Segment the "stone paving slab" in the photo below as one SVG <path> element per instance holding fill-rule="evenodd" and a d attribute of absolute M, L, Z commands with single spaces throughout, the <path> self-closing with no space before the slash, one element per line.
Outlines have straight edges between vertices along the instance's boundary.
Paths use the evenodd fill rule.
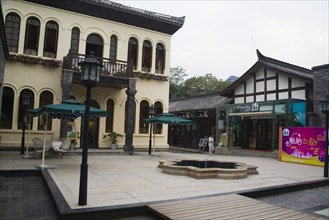
<path fill-rule="evenodd" d="M 69 205 L 73 209 L 136 204 L 195 197 L 199 196 L 230 193 L 246 190 L 257 189 L 264 187 L 277 186 L 287 184 L 292 184 L 323 179 L 323 167 L 305 165 L 282 162 L 272 158 L 230 156 L 224 155 L 214 155 L 211 157 L 206 154 L 184 153 L 156 152 L 152 157 L 145 152 L 137 152 L 133 155 L 103 153 L 95 154 L 89 154 L 88 159 L 89 166 L 88 179 L 88 204 L 85 206 L 78 206 L 79 183 L 81 155 L 72 153 L 70 157 L 66 156 L 62 158 L 46 158 L 45 164 L 56 166 L 56 168 L 48 170 Z M 257 166 L 259 175 L 250 175 L 245 179 L 232 180 L 212 179 L 196 179 L 184 176 L 175 176 L 161 173 L 161 169 L 157 168 L 159 160 L 189 159 L 206 160 L 235 161 Z M 41 164 L 41 159 L 22 159 L 18 152 L 5 152 L 0 152 L 0 169 L 30 169 Z"/>

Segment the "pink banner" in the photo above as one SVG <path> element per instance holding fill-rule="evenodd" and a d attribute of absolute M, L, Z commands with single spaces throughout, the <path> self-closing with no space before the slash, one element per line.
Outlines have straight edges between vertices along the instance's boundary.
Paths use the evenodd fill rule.
<path fill-rule="evenodd" d="M 325 151 L 325 128 L 296 127 L 286 127 L 281 129 L 280 136 L 280 146 L 279 159 L 282 161 L 292 162 L 306 164 L 322 166 L 324 165 Z"/>

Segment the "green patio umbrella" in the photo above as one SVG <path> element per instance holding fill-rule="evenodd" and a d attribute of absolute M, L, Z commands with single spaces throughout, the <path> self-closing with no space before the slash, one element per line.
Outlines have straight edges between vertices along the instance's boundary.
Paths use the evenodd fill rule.
<path fill-rule="evenodd" d="M 192 121 L 191 120 L 179 117 L 171 113 L 161 113 L 163 114 L 159 114 L 154 117 L 143 119 L 142 121 L 146 123 L 161 124 L 165 124 L 182 125 L 191 125 L 192 123 Z M 153 138 L 154 139 L 153 144 L 153 153 L 155 150 L 155 132 Z M 151 144 L 151 139 L 150 142 Z"/>
<path fill-rule="evenodd" d="M 192 122 L 191 120 L 179 117 L 171 113 L 161 113 L 163 114 L 159 114 L 154 117 L 150 118 L 143 119 L 144 122 L 147 123 L 165 124 L 169 124 L 184 125 L 188 125 L 192 124 Z"/>
<path fill-rule="evenodd" d="M 43 149 L 42 162 L 40 168 L 43 168 L 48 167 L 44 164 L 45 152 L 46 140 L 47 124 L 48 118 L 67 119 L 75 119 L 78 117 L 84 116 L 85 112 L 85 105 L 82 103 L 78 101 L 74 100 L 64 100 L 60 103 L 56 104 L 49 104 L 44 106 L 40 108 L 32 109 L 27 110 L 25 115 L 28 116 L 33 117 L 45 115 L 46 117 L 44 137 Z M 103 117 L 107 116 L 107 112 L 98 108 L 90 107 L 90 117 Z"/>
<path fill-rule="evenodd" d="M 74 100 L 65 100 L 60 103 L 56 104 L 49 104 L 44 106 L 40 108 L 26 110 L 26 116 L 29 116 L 34 117 L 39 116 L 43 114 L 47 114 L 49 118 L 66 119 L 74 119 L 78 117 L 84 116 L 85 109 L 85 105 L 82 103 L 78 101 Z M 98 108 L 90 107 L 90 117 L 105 117 L 107 116 L 107 112 Z"/>

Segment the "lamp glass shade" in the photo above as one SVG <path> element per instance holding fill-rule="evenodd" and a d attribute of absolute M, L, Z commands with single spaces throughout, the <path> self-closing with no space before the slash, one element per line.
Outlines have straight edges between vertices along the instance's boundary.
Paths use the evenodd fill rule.
<path fill-rule="evenodd" d="M 92 53 L 91 56 L 88 57 L 83 61 L 77 64 L 80 66 L 81 66 L 81 82 L 85 84 L 89 84 L 92 85 L 98 82 L 99 82 L 99 67 L 101 67 L 102 66 L 96 58 L 95 58 Z"/>

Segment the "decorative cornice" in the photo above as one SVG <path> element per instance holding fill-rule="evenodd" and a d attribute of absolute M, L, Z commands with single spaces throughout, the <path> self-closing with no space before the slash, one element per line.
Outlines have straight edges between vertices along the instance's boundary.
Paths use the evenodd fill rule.
<path fill-rule="evenodd" d="M 52 7 L 59 9 L 103 19 L 130 25 L 172 35 L 182 27 L 185 21 L 185 17 L 177 17 L 163 14 L 127 6 L 114 2 L 107 0 L 40 0 L 24 0 L 24 1 L 41 5 Z"/>
<path fill-rule="evenodd" d="M 33 64 L 38 64 L 48 66 L 52 66 L 57 67 L 62 66 L 62 61 L 58 59 L 45 57 L 41 57 L 30 55 L 25 54 L 21 54 L 10 52 L 9 55 L 8 60 L 11 61 L 16 61 L 24 63 Z"/>
<path fill-rule="evenodd" d="M 155 74 L 147 73 L 138 72 L 134 72 L 135 77 L 137 77 L 141 79 L 154 80 L 164 81 L 168 81 L 168 76 Z"/>
<path fill-rule="evenodd" d="M 185 20 L 185 16 L 181 17 L 176 17 L 160 13 L 146 10 L 133 7 L 124 5 L 110 0 L 91 0 L 91 1 L 102 5 L 105 7 L 113 8 L 125 11 L 131 13 L 138 14 L 152 18 L 158 19 L 172 23 L 175 23 L 182 26 L 183 25 Z"/>

